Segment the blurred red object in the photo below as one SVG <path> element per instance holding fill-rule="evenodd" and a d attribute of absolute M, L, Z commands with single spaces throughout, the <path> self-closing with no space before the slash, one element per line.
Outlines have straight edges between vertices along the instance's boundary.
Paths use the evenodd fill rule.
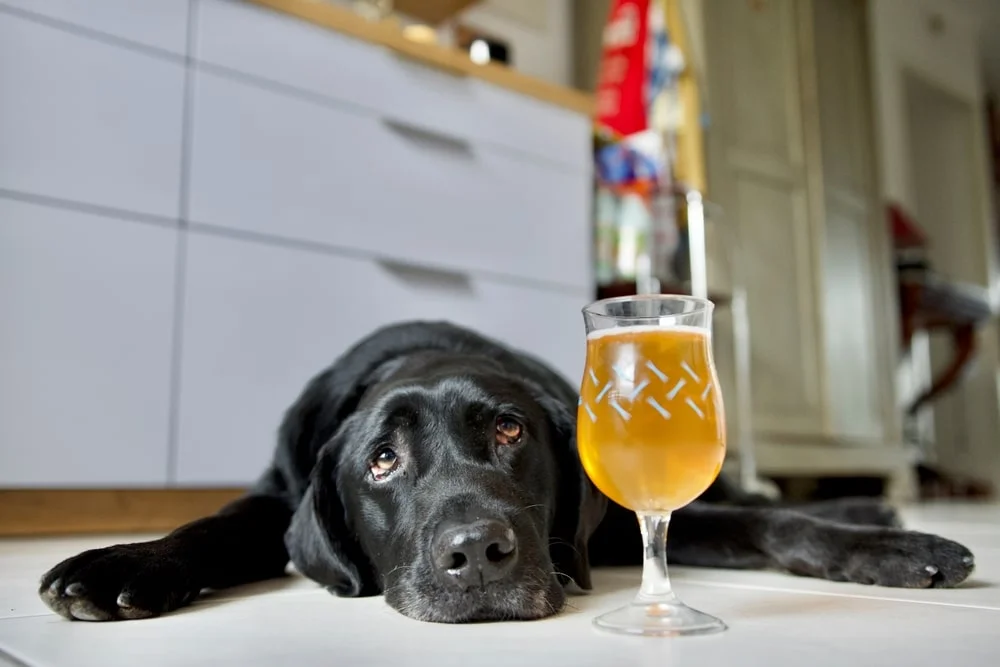
<path fill-rule="evenodd" d="M 899 204 L 892 203 L 888 207 L 888 213 L 894 245 L 898 249 L 922 247 L 927 245 L 927 237 L 923 231 Z"/>
<path fill-rule="evenodd" d="M 601 65 L 596 94 L 596 123 L 600 130 L 617 137 L 624 137 L 646 130 L 648 125 L 645 95 L 646 77 L 647 39 L 649 16 L 649 0 L 613 0 L 607 23 L 603 33 Z"/>

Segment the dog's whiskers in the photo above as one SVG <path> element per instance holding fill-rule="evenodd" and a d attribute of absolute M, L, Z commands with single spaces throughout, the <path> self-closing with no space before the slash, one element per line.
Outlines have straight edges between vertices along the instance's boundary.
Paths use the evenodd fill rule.
<path fill-rule="evenodd" d="M 551 571 L 550 574 L 555 576 L 556 578 L 563 577 L 568 582 L 573 584 L 574 580 L 570 575 L 561 572 L 555 571 Z"/>
<path fill-rule="evenodd" d="M 573 551 L 577 556 L 582 556 L 578 548 L 574 545 L 560 538 L 549 538 L 549 546 L 563 546 L 567 547 Z"/>
<path fill-rule="evenodd" d="M 383 576 L 386 577 L 390 576 L 400 570 L 407 570 L 412 569 L 416 566 L 410 565 L 400 564 L 395 567 Z"/>
<path fill-rule="evenodd" d="M 398 571 L 403 570 L 408 570 L 413 569 L 414 566 L 410 565 L 398 565 L 388 572 L 382 575 L 383 589 L 383 594 L 385 594 L 392 590 L 401 586 L 402 584 L 402 580 L 395 586 L 388 586 L 389 578 Z"/>

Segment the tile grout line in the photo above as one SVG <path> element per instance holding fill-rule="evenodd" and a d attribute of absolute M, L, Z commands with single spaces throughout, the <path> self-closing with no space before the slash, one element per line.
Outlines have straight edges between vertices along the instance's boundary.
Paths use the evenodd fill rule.
<path fill-rule="evenodd" d="M 57 618 L 58 616 L 53 612 L 42 612 L 38 613 L 27 613 L 8 616 L 0 617 L 0 625 L 4 622 L 29 618 L 39 618 L 50 617 Z M 4 650 L 2 646 L 0 646 L 0 651 Z"/>
<path fill-rule="evenodd" d="M 178 230 L 176 250 L 173 326 L 172 336 L 166 472 L 167 486 L 177 485 L 179 455 L 180 397 L 182 381 L 184 322 L 186 301 L 187 253 L 188 220 L 190 207 L 191 158 L 193 146 L 194 83 L 193 51 L 197 33 L 197 0 L 188 0 L 187 34 L 186 39 L 184 92 L 182 103 L 182 126 L 178 207 Z"/>
<path fill-rule="evenodd" d="M 935 606 L 970 609 L 1000 613 L 1000 606 L 994 607 L 983 605 L 967 604 L 926 600 L 918 600 L 853 594 L 789 588 L 729 582 L 715 582 L 700 580 L 678 579 L 678 583 L 715 588 L 731 588 L 741 590 L 782 593 L 855 599 Z"/>
<path fill-rule="evenodd" d="M 0 664 L 8 664 L 14 667 L 33 667 L 30 663 L 26 662 L 12 654 L 2 646 L 0 646 Z"/>

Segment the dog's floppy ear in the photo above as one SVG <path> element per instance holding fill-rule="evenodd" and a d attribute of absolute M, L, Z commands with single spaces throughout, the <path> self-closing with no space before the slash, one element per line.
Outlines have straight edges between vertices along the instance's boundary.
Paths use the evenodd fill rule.
<path fill-rule="evenodd" d="M 329 444 L 320 453 L 310 479 L 310 483 L 304 494 L 285 535 L 285 544 L 292 562 L 303 575 L 319 583 L 339 596 L 350 597 L 377 595 L 379 591 L 372 566 L 349 527 L 342 502 L 336 489 L 335 466 L 333 453 Z"/>
<path fill-rule="evenodd" d="M 592 586 L 588 552 L 588 540 L 603 518 L 607 507 L 607 499 L 596 488 L 586 474 L 579 459 L 576 440 L 576 419 L 571 410 L 562 402 L 547 396 L 540 401 L 548 416 L 553 437 L 558 469 L 557 505 L 551 535 L 550 555 L 556 571 L 568 578 L 581 589 L 590 590 Z"/>

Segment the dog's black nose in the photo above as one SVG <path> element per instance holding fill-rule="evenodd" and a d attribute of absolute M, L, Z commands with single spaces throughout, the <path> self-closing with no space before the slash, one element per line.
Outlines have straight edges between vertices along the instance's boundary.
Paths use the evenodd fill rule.
<path fill-rule="evenodd" d="M 500 580 L 510 572 L 517 560 L 517 543 L 515 534 L 508 523 L 490 519 L 459 525 L 452 524 L 440 527 L 432 544 L 432 557 L 439 574 L 446 580 L 466 588 L 480 586 Z"/>

